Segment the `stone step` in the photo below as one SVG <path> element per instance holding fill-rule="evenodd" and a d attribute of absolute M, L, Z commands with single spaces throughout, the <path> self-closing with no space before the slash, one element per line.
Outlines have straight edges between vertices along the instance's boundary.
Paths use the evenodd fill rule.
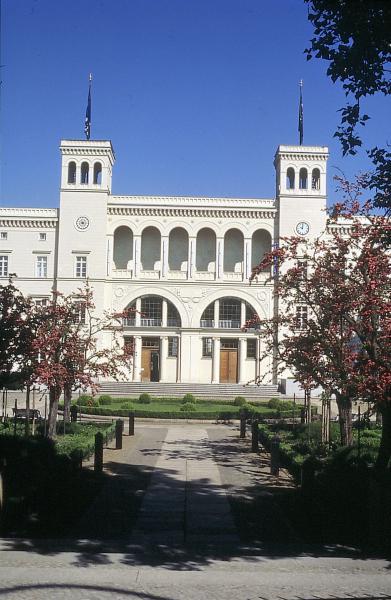
<path fill-rule="evenodd" d="M 233 399 L 237 396 L 243 396 L 248 399 L 252 399 L 276 397 L 281 396 L 276 385 L 260 385 L 220 384 L 177 383 L 144 382 L 102 382 L 100 385 L 100 393 L 115 396 L 124 396 L 137 397 L 142 393 L 148 393 L 153 396 L 162 397 L 183 397 L 186 393 L 190 393 L 199 398 L 220 398 Z"/>

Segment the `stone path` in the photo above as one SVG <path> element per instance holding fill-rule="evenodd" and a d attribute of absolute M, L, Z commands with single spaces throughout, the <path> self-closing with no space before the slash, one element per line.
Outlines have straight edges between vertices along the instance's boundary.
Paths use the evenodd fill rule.
<path fill-rule="evenodd" d="M 191 427 L 170 427 L 167 433 L 146 494 L 141 509 L 132 540 L 138 542 L 152 541 L 162 543 L 191 544 L 195 542 L 213 543 L 230 542 L 239 543 L 239 538 L 233 520 L 225 491 L 222 486 L 218 467 L 213 459 L 206 429 Z"/>

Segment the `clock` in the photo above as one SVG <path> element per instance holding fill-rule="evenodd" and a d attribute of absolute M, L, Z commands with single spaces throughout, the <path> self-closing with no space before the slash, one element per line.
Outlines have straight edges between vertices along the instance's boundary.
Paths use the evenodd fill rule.
<path fill-rule="evenodd" d="M 84 216 L 80 216 L 76 219 L 75 223 L 75 227 L 80 231 L 83 231 L 87 229 L 89 226 L 89 221 L 88 217 Z"/>
<path fill-rule="evenodd" d="M 303 221 L 300 221 L 296 226 L 296 231 L 298 235 L 304 236 L 308 234 L 310 228 L 308 223 Z"/>

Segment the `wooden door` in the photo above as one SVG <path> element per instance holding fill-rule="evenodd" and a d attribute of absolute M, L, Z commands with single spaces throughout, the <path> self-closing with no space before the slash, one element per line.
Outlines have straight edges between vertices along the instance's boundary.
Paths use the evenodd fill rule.
<path fill-rule="evenodd" d="M 220 383 L 237 383 L 237 349 L 222 349 L 220 352 Z"/>
<path fill-rule="evenodd" d="M 142 370 L 141 375 L 141 381 L 145 382 L 146 381 L 150 381 L 151 375 L 151 349 L 149 348 L 142 348 L 142 357 L 141 366 Z"/>

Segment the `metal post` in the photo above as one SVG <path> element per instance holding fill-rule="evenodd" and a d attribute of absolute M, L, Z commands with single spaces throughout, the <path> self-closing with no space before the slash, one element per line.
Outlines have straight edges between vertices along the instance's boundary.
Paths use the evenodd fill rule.
<path fill-rule="evenodd" d="M 17 420 L 17 410 L 18 406 L 17 399 L 15 399 L 15 403 L 14 408 L 15 408 L 14 423 L 14 436 L 16 436 Z"/>
<path fill-rule="evenodd" d="M 240 438 L 245 438 L 246 436 L 246 412 L 243 410 L 241 410 L 240 413 Z"/>
<path fill-rule="evenodd" d="M 279 476 L 280 460 L 280 438 L 276 435 L 271 439 L 270 454 L 270 474 L 277 477 Z"/>
<path fill-rule="evenodd" d="M 44 437 L 46 437 L 47 433 L 47 392 L 45 392 L 45 398 L 44 415 Z"/>
<path fill-rule="evenodd" d="M 258 424 L 258 420 L 253 420 L 252 423 L 252 452 L 258 452 L 259 450 L 259 437 Z"/>
<path fill-rule="evenodd" d="M 116 443 L 116 449 L 122 449 L 122 445 L 123 425 L 123 420 L 119 419 L 117 420 L 116 421 L 115 431 Z"/>
<path fill-rule="evenodd" d="M 358 409 L 358 456 L 360 459 L 361 451 L 361 407 L 359 404 Z"/>
<path fill-rule="evenodd" d="M 133 436 L 135 431 L 135 417 L 133 413 L 129 413 L 129 436 Z"/>
<path fill-rule="evenodd" d="M 35 405 L 36 407 L 35 400 L 35 387 L 34 385 L 32 389 L 33 395 L 33 411 L 32 428 L 32 434 L 34 437 L 35 433 Z"/>
<path fill-rule="evenodd" d="M 102 473 L 103 469 L 103 433 L 99 432 L 95 434 L 95 440 L 94 463 L 94 471 L 101 473 Z"/>

